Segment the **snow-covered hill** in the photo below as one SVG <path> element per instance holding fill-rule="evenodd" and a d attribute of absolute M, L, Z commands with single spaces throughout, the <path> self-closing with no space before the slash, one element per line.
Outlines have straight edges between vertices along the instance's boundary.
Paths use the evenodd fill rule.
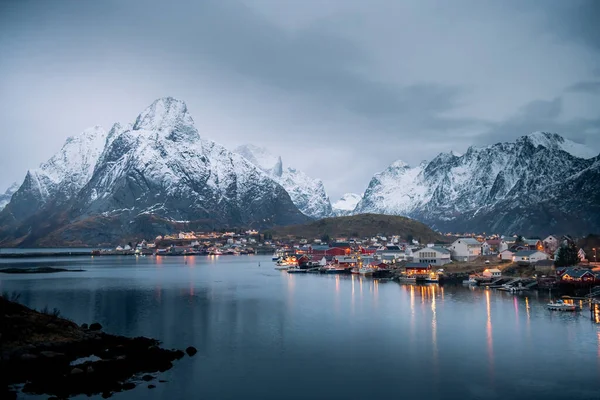
<path fill-rule="evenodd" d="M 362 195 L 353 193 L 345 193 L 339 200 L 332 204 L 333 214 L 336 216 L 342 216 L 351 215 L 359 202 L 362 198 Z"/>
<path fill-rule="evenodd" d="M 260 227 L 302 222 L 308 220 L 293 204 L 287 192 L 272 178 L 244 158 L 207 139 L 201 138 L 184 102 L 171 98 L 163 98 L 157 100 L 138 116 L 134 124 L 125 125 L 115 124 L 108 134 L 99 128 L 87 129 L 80 137 L 69 139 L 61 151 L 35 171 L 31 171 L 0 217 L 0 221 L 16 221 L 11 228 L 17 234 L 28 232 L 29 239 L 35 242 L 48 237 L 58 242 L 72 239 L 83 235 L 97 241 L 118 239 L 117 235 L 138 234 L 152 235 L 168 232 L 170 223 L 177 221 L 195 221 L 201 227 L 251 226 Z M 38 230 L 29 216 L 46 214 L 47 224 L 43 232 Z M 32 214 L 28 215 L 21 210 L 32 205 Z M 36 205 L 29 202 L 31 198 L 39 199 Z"/>
<path fill-rule="evenodd" d="M 562 187 L 585 171 L 590 171 L 587 178 L 590 186 L 600 190 L 600 178 L 595 183 L 588 178 L 595 173 L 589 170 L 597 158 L 586 159 L 575 156 L 592 154 L 584 146 L 567 140 L 555 134 L 535 133 L 519 138 L 515 143 L 501 143 L 481 148 L 470 147 L 464 155 L 443 152 L 431 161 L 412 167 L 401 161 L 397 161 L 373 177 L 354 213 L 366 212 L 408 216 L 430 224 L 436 228 L 447 231 L 474 231 L 533 234 L 564 231 L 565 221 L 582 219 L 584 210 L 575 211 L 567 205 L 581 203 L 581 190 L 563 191 Z M 577 232 L 600 230 L 600 214 L 591 212 L 587 223 L 579 225 Z"/>
<path fill-rule="evenodd" d="M 236 148 L 234 151 L 239 154 L 271 176 L 275 180 L 288 192 L 293 202 L 305 215 L 318 219 L 332 215 L 332 207 L 324 186 L 320 179 L 314 179 L 309 177 L 303 172 L 290 167 L 284 168 L 281 158 L 270 153 L 267 149 L 248 144 Z"/>

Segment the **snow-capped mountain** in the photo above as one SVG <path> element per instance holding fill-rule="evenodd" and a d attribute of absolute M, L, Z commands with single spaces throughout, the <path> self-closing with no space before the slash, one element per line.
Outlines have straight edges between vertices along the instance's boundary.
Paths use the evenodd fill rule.
<path fill-rule="evenodd" d="M 345 193 L 339 200 L 332 204 L 333 214 L 336 216 L 342 216 L 351 215 L 359 202 L 362 198 L 362 195 L 353 193 Z"/>
<path fill-rule="evenodd" d="M 586 207 L 576 211 L 574 205 L 582 203 L 582 192 L 593 189 L 600 190 L 600 177 L 594 167 L 598 162 L 598 157 L 589 159 L 578 157 L 573 154 L 589 156 L 590 152 L 584 147 L 554 134 L 535 133 L 519 138 L 513 143 L 501 143 L 481 148 L 470 147 L 464 155 L 443 152 L 431 161 L 412 167 L 401 161 L 395 162 L 384 171 L 374 176 L 354 212 L 361 213 L 369 212 L 408 216 L 430 224 L 438 229 L 446 231 L 468 231 L 537 234 L 563 231 L 568 225 L 575 229 L 571 233 L 595 231 L 600 230 L 600 214 L 591 207 L 586 215 L 587 221 L 574 228 L 568 221 L 580 221 Z M 579 182 L 585 179 L 588 184 L 587 188 L 579 187 Z M 563 190 L 568 185 L 577 189 Z"/>
<path fill-rule="evenodd" d="M 314 179 L 309 177 L 303 172 L 290 167 L 284 168 L 281 157 L 272 155 L 267 149 L 250 144 L 237 147 L 234 151 L 239 154 L 271 176 L 276 181 L 288 192 L 295 205 L 306 215 L 318 219 L 332 215 L 332 207 L 324 186 L 320 179 Z"/>
<path fill-rule="evenodd" d="M 0 194 L 0 211 L 9 203 L 11 199 L 13 194 L 17 191 L 20 185 L 16 182 L 14 182 L 14 183 L 10 185 L 4 193 Z"/>
<path fill-rule="evenodd" d="M 260 227 L 304 222 L 306 218 L 294 205 L 286 191 L 265 173 L 244 158 L 207 139 L 201 138 L 184 102 L 171 98 L 163 98 L 156 101 L 139 115 L 134 124 L 125 125 L 115 124 L 108 134 L 98 128 L 87 130 L 77 139 L 69 139 L 61 151 L 36 171 L 30 171 L 21 187 L 0 217 L 0 224 L 11 219 L 17 222 L 10 229 L 13 239 L 25 233 L 27 242 L 38 243 L 43 240 L 54 242 L 68 242 L 75 240 L 106 242 L 122 239 L 124 235 L 142 234 L 146 236 L 167 233 L 173 223 L 186 221 L 200 228 L 209 228 L 235 226 L 251 226 Z M 42 231 L 28 215 L 21 215 L 14 212 L 22 209 L 29 197 L 40 198 L 33 215 L 44 214 L 46 222 Z"/>
<path fill-rule="evenodd" d="M 33 215 L 37 210 L 48 202 L 65 203 L 79 192 L 92 176 L 95 166 L 106 141 L 106 131 L 98 125 L 85 130 L 77 136 L 69 137 L 58 153 L 37 168 L 28 171 L 23 182 L 13 196 L 11 203 L 11 213 L 19 220 Z"/>

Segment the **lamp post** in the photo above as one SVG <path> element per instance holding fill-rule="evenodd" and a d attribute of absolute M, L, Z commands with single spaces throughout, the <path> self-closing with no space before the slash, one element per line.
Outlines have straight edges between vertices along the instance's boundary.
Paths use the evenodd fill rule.
<path fill-rule="evenodd" d="M 593 250 L 594 254 L 594 262 L 596 262 L 596 248 L 591 249 Z"/>

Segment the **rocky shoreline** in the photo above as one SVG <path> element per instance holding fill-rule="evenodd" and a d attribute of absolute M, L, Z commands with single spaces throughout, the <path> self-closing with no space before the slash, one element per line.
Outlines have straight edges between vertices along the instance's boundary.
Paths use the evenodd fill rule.
<path fill-rule="evenodd" d="M 97 395 L 107 398 L 116 392 L 132 389 L 141 384 L 147 385 L 148 389 L 153 389 L 157 384 L 165 382 L 158 379 L 158 374 L 172 368 L 173 362 L 186 356 L 184 351 L 160 348 L 157 340 L 144 337 L 130 338 L 103 333 L 99 323 L 79 326 L 73 322 L 58 316 L 59 312 L 45 313 L 36 311 L 0 296 L 0 368 L 3 372 L 0 376 L 0 398 L 7 399 L 16 398 L 15 386 L 23 383 L 22 392 L 32 394 L 44 394 L 58 398 L 66 398 L 80 394 Z M 186 350 L 188 356 L 193 356 L 196 352 L 195 348 L 189 346 Z"/>

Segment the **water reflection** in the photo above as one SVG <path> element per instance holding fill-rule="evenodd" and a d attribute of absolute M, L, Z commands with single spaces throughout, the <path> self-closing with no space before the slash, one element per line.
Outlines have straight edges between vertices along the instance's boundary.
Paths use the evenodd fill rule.
<path fill-rule="evenodd" d="M 437 380 L 439 374 L 438 357 L 437 334 L 437 322 L 436 299 L 436 286 L 429 287 L 431 290 L 431 300 L 432 322 L 431 324 L 432 328 L 432 344 L 433 360 L 435 376 Z"/>
<path fill-rule="evenodd" d="M 296 275 L 264 268 L 270 260 L 257 257 L 244 263 L 244 257 L 222 257 L 217 261 L 197 256 L 194 270 L 180 258 L 121 260 L 97 257 L 98 266 L 90 267 L 83 275 L 23 276 L 0 276 L 2 290 L 21 292 L 23 302 L 37 308 L 58 307 L 62 313 L 80 323 L 100 322 L 107 332 L 136 336 L 143 335 L 159 338 L 167 347 L 180 348 L 193 344 L 199 351 L 199 356 L 182 360 L 164 377 L 170 382 L 150 392 L 144 387 L 119 394 L 123 400 L 173 398 L 233 399 L 246 397 L 274 400 L 284 397 L 292 400 L 318 397 L 336 400 L 355 398 L 386 398 L 429 399 L 458 398 L 468 400 L 508 398 L 515 399 L 579 400 L 587 397 L 573 392 L 584 386 L 590 391 L 600 389 L 600 326 L 591 325 L 587 312 L 572 315 L 552 313 L 546 309 L 545 293 L 529 292 L 524 300 L 492 290 L 455 286 L 383 284 L 357 276 Z M 520 304 L 524 304 L 527 332 L 519 332 Z M 536 339 L 519 340 L 514 334 L 529 335 L 529 326 Z M 600 321 L 600 310 L 594 305 L 592 316 Z M 362 296 L 363 285 L 368 285 L 372 295 Z M 263 268 L 256 268 L 257 258 L 264 263 Z M 416 296 L 421 296 L 420 307 L 416 307 Z"/>
<path fill-rule="evenodd" d="M 491 311 L 490 296 L 490 289 L 485 291 L 486 304 L 487 316 L 486 331 L 488 355 L 489 360 L 490 378 L 493 383 L 494 377 L 494 357 L 493 348 L 492 325 Z"/>

